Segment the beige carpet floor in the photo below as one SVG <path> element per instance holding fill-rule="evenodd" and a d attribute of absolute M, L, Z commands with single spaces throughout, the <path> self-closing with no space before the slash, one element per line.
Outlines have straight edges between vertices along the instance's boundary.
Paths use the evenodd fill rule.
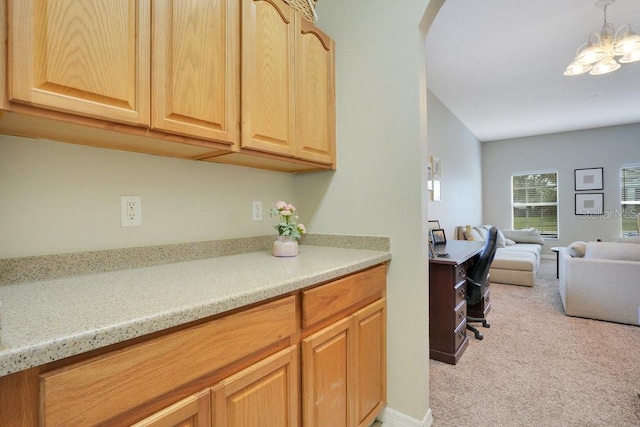
<path fill-rule="evenodd" d="M 530 426 L 581 426 L 612 426 L 617 427 L 640 426 L 640 327 L 565 316 L 558 291 L 555 260 L 544 259 L 534 288 L 500 284 L 491 284 L 492 309 L 488 316 L 491 325 L 489 329 L 481 328 L 485 339 L 477 341 L 471 332 L 469 346 L 456 366 L 430 360 L 430 407 L 433 413 L 435 427 Z"/>

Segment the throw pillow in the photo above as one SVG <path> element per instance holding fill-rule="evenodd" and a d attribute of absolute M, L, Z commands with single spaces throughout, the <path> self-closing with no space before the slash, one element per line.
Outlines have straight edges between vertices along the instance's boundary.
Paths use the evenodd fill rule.
<path fill-rule="evenodd" d="M 545 244 L 544 240 L 539 233 L 536 228 L 524 228 L 526 229 L 508 230 L 502 230 L 504 234 L 505 238 L 509 238 L 517 243 L 534 243 L 538 244 L 543 245 Z"/>
<path fill-rule="evenodd" d="M 512 240 L 505 237 L 505 242 L 506 246 L 512 246 L 516 244 L 516 242 Z"/>
<path fill-rule="evenodd" d="M 486 240 L 487 230 L 482 227 L 473 227 L 471 230 L 471 234 L 473 238 L 473 240 L 478 241 L 484 242 Z"/>
<path fill-rule="evenodd" d="M 577 241 L 572 243 L 568 246 L 567 250 L 570 256 L 575 257 L 583 257 L 585 256 L 586 248 L 586 243 L 581 241 Z"/>
<path fill-rule="evenodd" d="M 504 235 L 500 229 L 498 229 L 496 244 L 496 245 L 498 248 L 502 248 L 506 247 L 506 239 Z"/>
<path fill-rule="evenodd" d="M 467 231 L 464 231 L 463 234 L 465 240 L 470 241 L 474 241 L 475 239 L 473 235 L 469 232 L 468 234 Z"/>

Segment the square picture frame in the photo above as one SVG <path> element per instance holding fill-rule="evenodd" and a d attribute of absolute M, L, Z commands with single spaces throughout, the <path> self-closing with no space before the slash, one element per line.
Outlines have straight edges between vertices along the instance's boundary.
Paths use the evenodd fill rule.
<path fill-rule="evenodd" d="M 602 167 L 598 168 L 592 168 L 574 169 L 574 177 L 575 189 L 576 191 L 591 190 L 603 190 L 603 168 Z"/>
<path fill-rule="evenodd" d="M 441 178 L 441 162 L 439 158 L 434 156 L 431 157 L 432 169 L 432 176 L 434 180 L 440 180 Z"/>
<path fill-rule="evenodd" d="M 604 193 L 575 193 L 575 215 L 603 215 Z"/>
<path fill-rule="evenodd" d="M 444 229 L 433 229 L 431 232 L 433 237 L 433 241 L 434 245 L 441 244 L 446 244 L 446 238 Z"/>

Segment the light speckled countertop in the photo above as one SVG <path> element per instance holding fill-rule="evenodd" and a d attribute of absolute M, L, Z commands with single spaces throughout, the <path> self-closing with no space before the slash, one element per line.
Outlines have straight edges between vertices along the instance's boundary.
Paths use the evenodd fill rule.
<path fill-rule="evenodd" d="M 299 256 L 292 258 L 275 258 L 267 251 L 255 252 L 146 267 L 10 285 L 0 286 L 0 300 L 2 304 L 2 341 L 0 345 L 0 376 L 29 368 L 220 313 L 277 296 L 364 269 L 392 259 L 389 251 L 339 248 L 301 245 Z"/>

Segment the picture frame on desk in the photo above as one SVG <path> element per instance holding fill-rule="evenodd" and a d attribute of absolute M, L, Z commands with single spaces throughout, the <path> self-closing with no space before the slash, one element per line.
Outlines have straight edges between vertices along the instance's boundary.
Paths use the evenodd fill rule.
<path fill-rule="evenodd" d="M 431 232 L 433 237 L 433 241 L 434 245 L 441 244 L 446 244 L 446 237 L 444 229 L 432 229 Z"/>

